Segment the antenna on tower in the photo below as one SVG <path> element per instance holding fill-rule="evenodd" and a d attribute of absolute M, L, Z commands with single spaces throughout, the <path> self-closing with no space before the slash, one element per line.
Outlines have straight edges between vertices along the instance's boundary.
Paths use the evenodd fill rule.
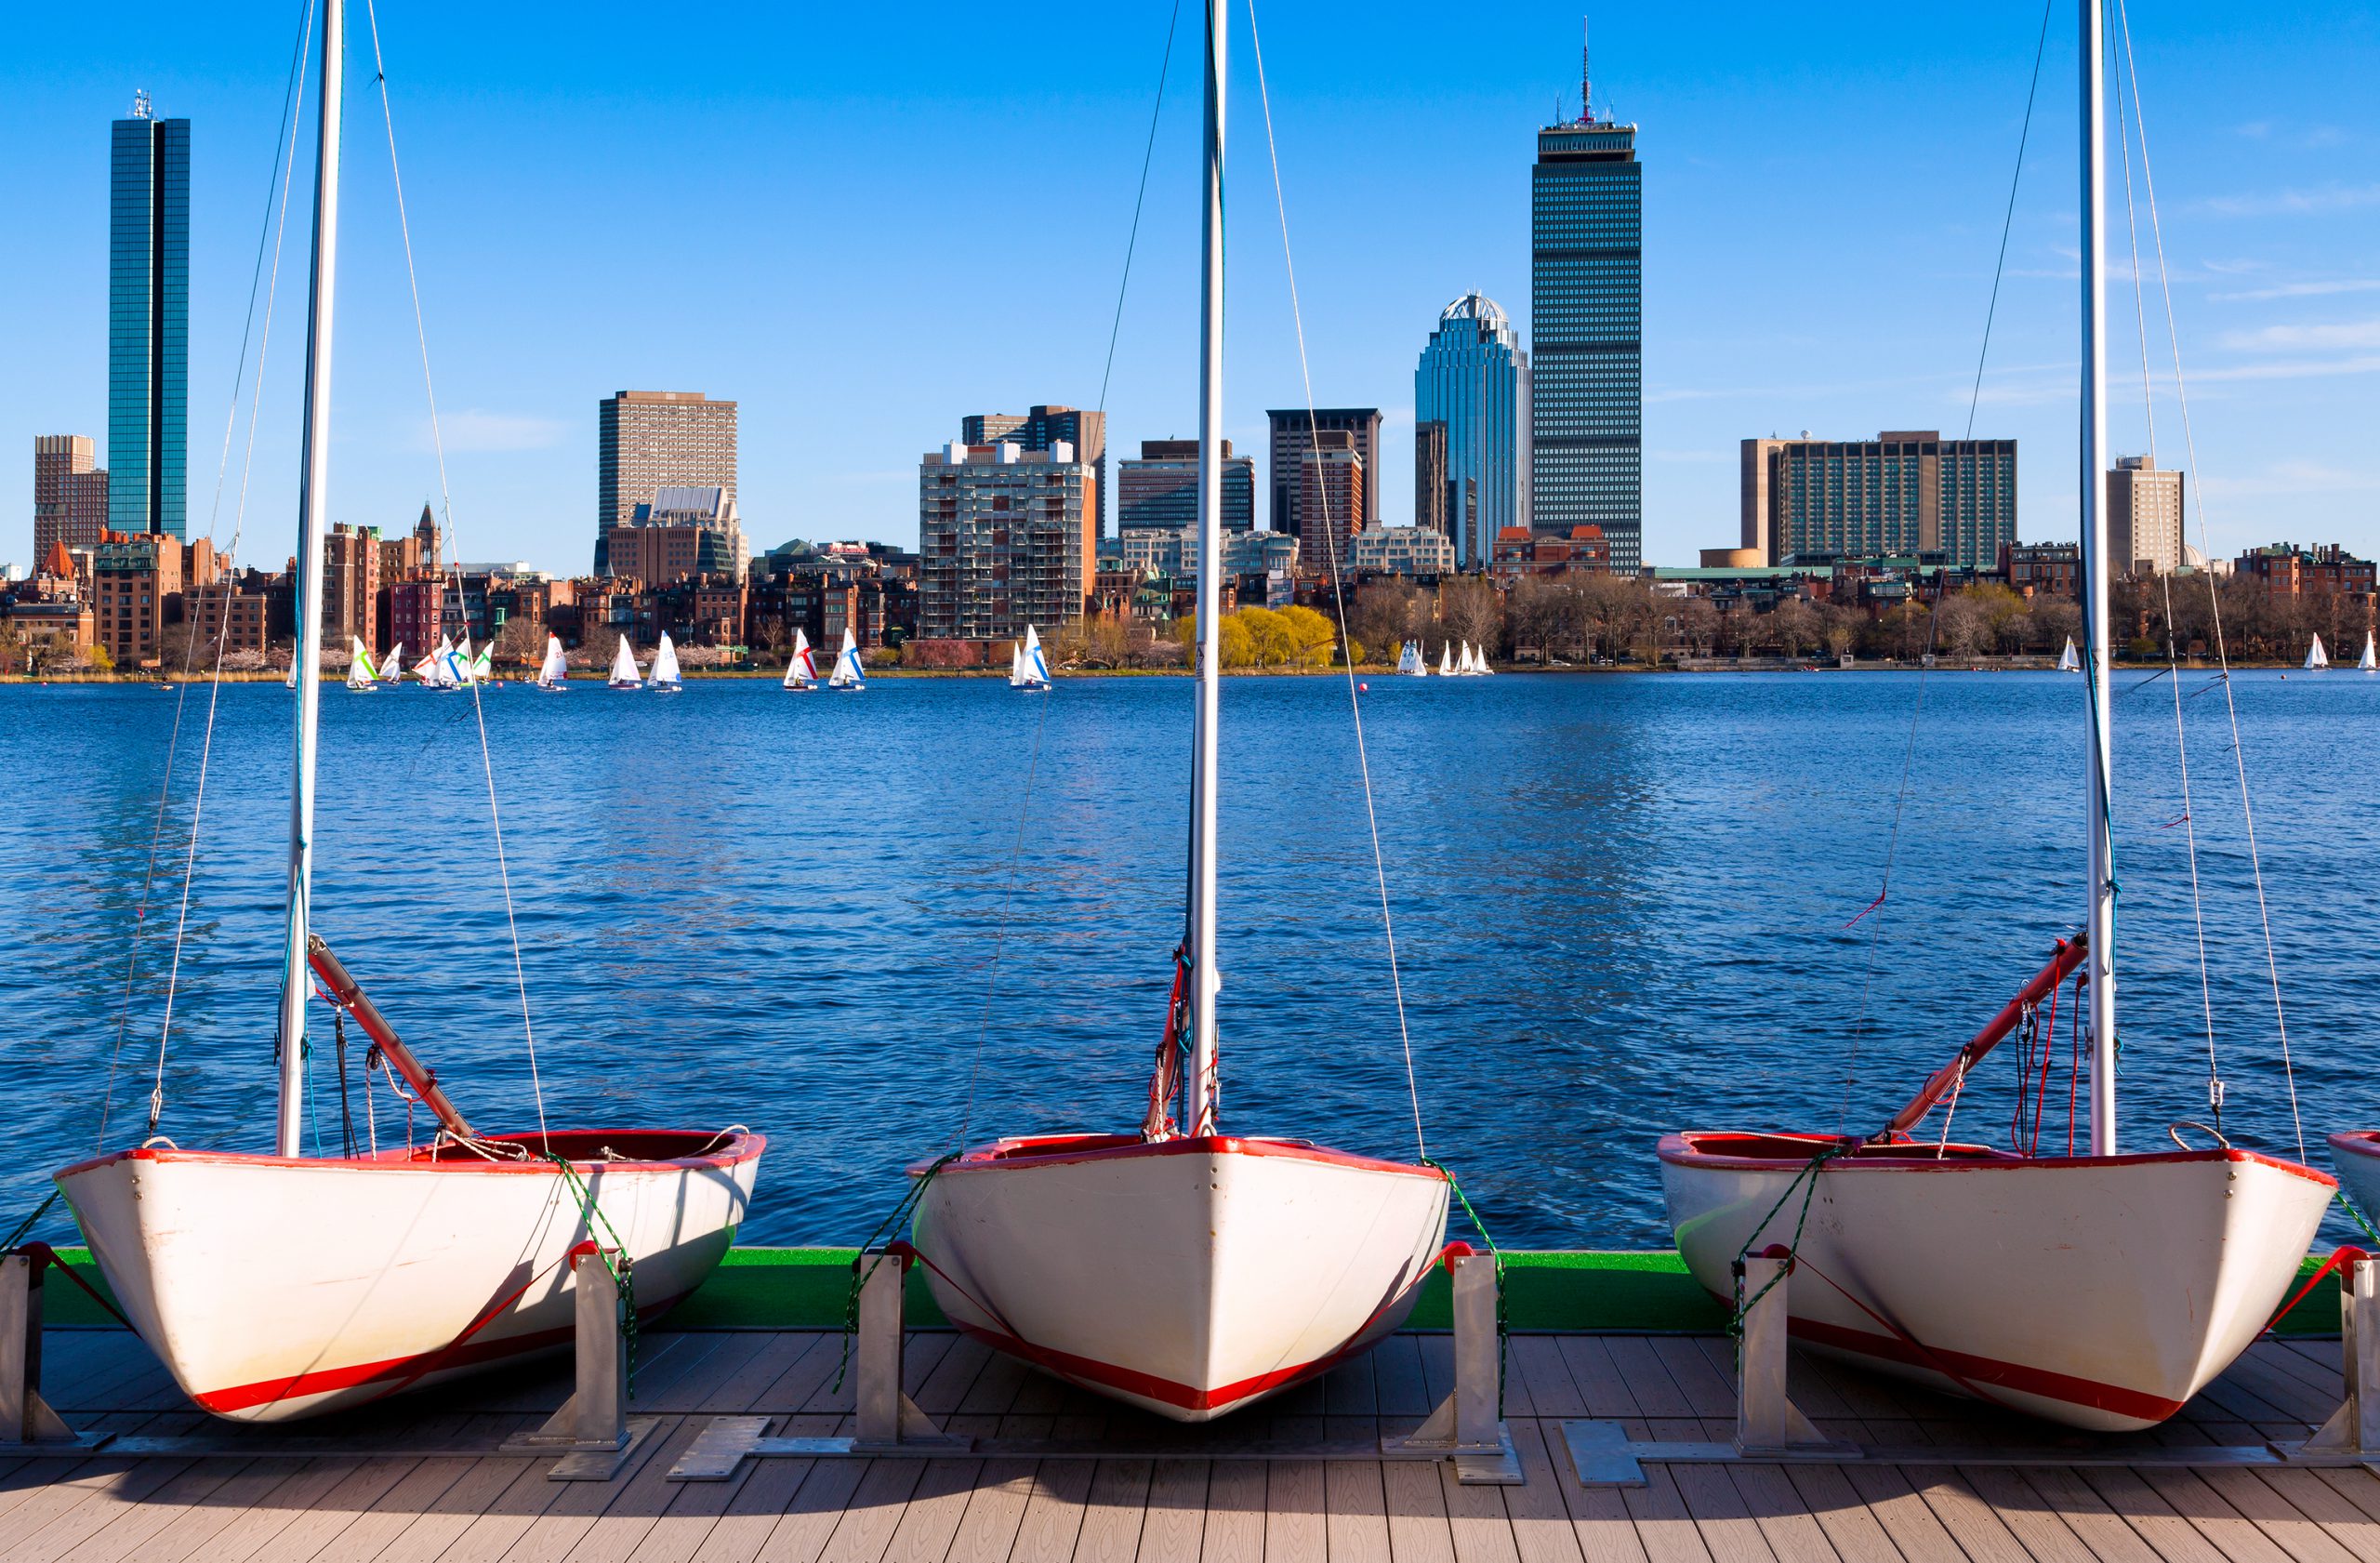
<path fill-rule="evenodd" d="M 152 103 L 150 96 L 145 88 L 137 88 L 131 113 L 132 119 L 146 120 L 152 118 Z"/>
<path fill-rule="evenodd" d="M 1589 19 L 1582 15 L 1581 88 L 1581 122 L 1593 121 L 1591 80 L 1591 42 Z"/>

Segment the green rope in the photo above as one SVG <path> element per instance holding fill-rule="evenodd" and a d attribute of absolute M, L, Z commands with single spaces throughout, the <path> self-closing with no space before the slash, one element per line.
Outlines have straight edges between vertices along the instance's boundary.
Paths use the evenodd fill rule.
<path fill-rule="evenodd" d="M 1453 1196 L 1488 1251 L 1494 1266 L 1497 1284 L 1497 1329 L 1499 1380 L 1499 1417 L 1504 1413 L 1506 1344 L 1508 1338 L 1508 1289 L 1506 1285 L 1506 1266 L 1503 1255 L 1451 1168 L 1423 1153 L 1421 1162 L 1443 1174 Z"/>
<path fill-rule="evenodd" d="M 638 1350 L 638 1312 L 635 1301 L 632 1269 L 628 1249 L 600 1208 L 590 1188 L 568 1160 L 546 1149 L 537 1153 L 554 1165 L 580 1204 L 582 1222 L 591 1240 L 599 1225 L 619 1255 L 617 1264 L 599 1242 L 596 1253 L 614 1281 L 618 1296 L 628 1371 L 624 1388 L 628 1400 L 634 1400 L 634 1377 Z"/>
<path fill-rule="evenodd" d="M 2336 1192 L 2336 1199 L 2376 1247 L 2380 1245 L 2380 1233 L 2346 1195 L 2343 1188 Z"/>
<path fill-rule="evenodd" d="M 54 1185 L 49 1194 L 10 1234 L 5 1242 L 0 1242 L 0 1252 L 14 1251 L 21 1240 L 35 1225 L 60 1198 L 60 1191 Z"/>
<path fill-rule="evenodd" d="M 1797 1255 L 1818 1184 L 1818 1175 L 1826 1161 L 1852 1150 L 1853 1142 L 1844 1139 L 1822 1150 L 1798 1172 L 1765 1214 L 1755 1225 L 1731 1264 L 1737 1296 L 1736 1307 L 1726 1329 L 1729 1336 L 1740 1344 L 1744 1320 L 1750 1310 L 1792 1270 L 1792 1257 Z M 1742 1296 L 1743 1265 L 1756 1241 L 1798 1186 L 1803 1186 L 1803 1197 L 1792 1243 L 1788 1245 L 1789 1261 L 1748 1299 Z"/>
<path fill-rule="evenodd" d="M 838 1392 L 843 1385 L 851 1359 L 851 1346 L 858 1327 L 858 1310 L 863 1289 L 885 1257 L 878 1242 L 888 1235 L 897 1236 L 903 1224 L 909 1219 L 928 1185 L 945 1166 L 966 1153 L 956 1149 L 940 1158 L 914 1181 L 905 1196 L 862 1243 L 853 1265 L 853 1278 L 847 1294 L 839 1368 L 829 1392 Z"/>

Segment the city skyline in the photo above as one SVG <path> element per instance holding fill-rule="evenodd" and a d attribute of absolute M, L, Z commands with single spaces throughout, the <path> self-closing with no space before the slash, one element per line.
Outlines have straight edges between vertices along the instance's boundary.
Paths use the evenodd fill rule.
<path fill-rule="evenodd" d="M 729 61 L 708 103 L 659 88 L 583 94 L 586 73 L 664 79 L 587 39 L 531 42 L 502 19 L 493 40 L 529 62 L 503 94 L 447 44 L 464 13 L 434 4 L 382 20 L 464 553 L 572 567 L 593 489 L 580 408 L 623 384 L 705 384 L 747 409 L 744 510 L 756 542 L 843 535 L 912 543 L 914 458 L 959 412 L 1047 396 L 1095 404 L 1164 17 L 1070 9 L 1057 36 L 892 80 L 888 63 L 942 15 L 827 21 L 818 64 L 774 76 Z M 1918 421 L 1961 430 L 2033 47 L 2034 18 L 1924 26 L 1852 50 L 1747 10 L 1724 19 L 1741 46 L 1712 60 L 1694 31 L 1633 14 L 1598 20 L 1598 107 L 1641 126 L 1648 162 L 1645 474 L 1647 563 L 1684 563 L 1733 535 L 1737 442 L 1805 428 L 1844 439 Z M 2373 62 L 2372 31 L 2350 7 L 2289 17 L 2241 39 L 2194 6 L 2139 39 L 2166 240 L 2174 262 L 2216 553 L 2308 531 L 2380 544 L 2380 461 L 2357 436 L 2373 409 L 2380 147 L 2303 105 L 2346 99 Z M 1412 355 L 1443 299 L 1472 286 L 1512 306 L 1527 298 L 1527 162 L 1536 128 L 1576 109 L 1577 10 L 1533 6 L 1505 18 L 1487 65 L 1448 85 L 1414 8 L 1393 7 L 1356 46 L 1284 12 L 1264 37 L 1317 402 L 1382 406 L 1384 518 L 1409 520 Z M 13 333 L 42 372 L 0 392 L 0 444 L 19 465 L 0 559 L 30 564 L 29 438 L 104 431 L 108 128 L 139 85 L 193 126 L 191 531 L 231 532 L 243 445 L 235 440 L 220 519 L 206 518 L 290 42 L 278 17 L 215 25 L 139 5 L 102 18 L 74 57 L 0 64 L 15 159 L 0 187 L 42 216 L 40 243 L 0 262 L 25 309 Z M 2070 102 L 2042 93 L 1977 430 L 2024 440 L 2024 536 L 2071 534 L 2071 290 Z M 437 491 L 385 169 L 358 150 L 342 269 L 340 522 L 397 524 Z M 1175 60 L 1106 413 L 1126 445 L 1184 427 L 1194 396 L 1184 311 L 1196 115 L 1189 61 Z M 906 245 L 880 195 L 932 164 L 913 108 L 932 104 L 936 129 L 997 162 L 1068 136 L 1082 141 L 1078 199 L 1049 232 L 957 265 Z M 1263 408 L 1302 402 L 1261 139 L 1235 139 L 1236 208 L 1228 434 L 1256 448 Z M 298 329 L 288 254 L 250 486 L 250 524 L 287 530 Z M 639 285 L 623 289 L 614 232 L 625 205 L 683 198 L 717 207 L 734 252 L 636 259 Z M 711 153 L 722 123 L 764 106 L 815 146 L 800 157 Z M 1812 212 L 1789 183 L 1807 158 L 1774 127 L 1815 117 L 1830 159 L 1858 167 Z M 1425 185 L 1440 216 L 1382 255 L 1368 207 Z M 821 375 L 820 300 L 840 298 L 874 349 Z M 979 298 L 1063 275 L 1071 311 L 982 311 Z M 2136 390 L 2117 410 L 2116 450 L 2145 454 Z M 1064 103 L 1037 100 L 1025 62 L 1072 77 Z M 2159 465 L 2179 465 L 2171 397 L 2161 398 Z M 1862 325 L 1878 298 L 1910 325 L 1879 334 Z M 775 24 L 739 14 L 712 31 L 758 35 Z M 1342 143 L 1361 133 L 1386 155 L 1350 162 Z M 2055 28 L 2043 78 L 2071 67 Z M 1234 124 L 1261 123 L 1251 89 Z"/>

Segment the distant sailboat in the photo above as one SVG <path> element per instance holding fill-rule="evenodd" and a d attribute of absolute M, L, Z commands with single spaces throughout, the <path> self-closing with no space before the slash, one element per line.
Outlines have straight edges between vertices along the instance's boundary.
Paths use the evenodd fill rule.
<path fill-rule="evenodd" d="M 814 688 L 817 681 L 813 652 L 804 630 L 797 627 L 792 654 L 781 685 L 785 690 L 794 692 L 809 692 Z"/>
<path fill-rule="evenodd" d="M 647 686 L 655 692 L 675 694 L 682 692 L 682 680 L 677 656 L 670 636 L 665 630 L 660 637 L 655 658 Z"/>
<path fill-rule="evenodd" d="M 2069 635 L 2056 669 L 2062 672 L 2080 672 L 2082 669 L 2073 639 Z"/>
<path fill-rule="evenodd" d="M 459 689 L 475 681 L 475 674 L 472 649 L 467 633 L 443 653 L 440 688 Z"/>
<path fill-rule="evenodd" d="M 2303 666 L 2304 670 L 2324 670 L 2331 665 L 2320 635 L 2316 633 L 2312 638 L 2310 646 Z"/>
<path fill-rule="evenodd" d="M 1035 627 L 1028 623 L 1024 641 L 1013 649 L 1010 682 L 1012 689 L 1029 692 L 1047 691 L 1050 686 L 1050 675 Z"/>
<path fill-rule="evenodd" d="M 412 669 L 424 687 L 434 688 L 439 686 L 444 651 L 442 640 L 442 649 L 428 653 Z"/>
<path fill-rule="evenodd" d="M 293 658 L 284 679 L 285 686 L 293 690 L 298 687 L 298 666 L 295 653 Z"/>
<path fill-rule="evenodd" d="M 2357 665 L 2360 670 L 2371 672 L 2380 669 L 2380 646 L 2376 646 L 2373 633 L 2368 630 L 2366 643 Z"/>
<path fill-rule="evenodd" d="M 563 648 L 558 637 L 549 633 L 544 657 L 536 681 L 536 688 L 552 692 L 560 692 L 564 689 L 567 678 L 567 665 Z"/>
<path fill-rule="evenodd" d="M 378 664 L 379 675 L 390 684 L 401 684 L 405 671 L 402 659 L 403 644 L 401 640 L 392 643 L 390 650 Z"/>
<path fill-rule="evenodd" d="M 1452 642 L 1444 642 L 1442 646 L 1441 656 L 1437 669 L 1438 676 L 1453 676 L 1456 671 L 1452 658 Z"/>
<path fill-rule="evenodd" d="M 1398 676 L 1426 677 L 1430 669 L 1417 643 L 1409 641 L 1403 643 L 1396 669 Z"/>
<path fill-rule="evenodd" d="M 494 676 L 492 663 L 492 642 L 481 648 L 469 663 L 471 682 L 496 688 L 502 688 L 502 681 Z"/>
<path fill-rule="evenodd" d="M 636 690 L 641 688 L 643 681 L 635 659 L 629 640 L 624 635 L 619 641 L 609 677 L 609 687 L 615 690 Z"/>
<path fill-rule="evenodd" d="M 847 626 L 843 633 L 841 648 L 826 686 L 836 691 L 857 691 L 865 688 L 865 676 L 853 633 Z"/>
<path fill-rule="evenodd" d="M 368 649 L 358 636 L 352 639 L 350 661 L 346 682 L 350 692 L 373 692 L 377 690 L 377 672 Z"/>

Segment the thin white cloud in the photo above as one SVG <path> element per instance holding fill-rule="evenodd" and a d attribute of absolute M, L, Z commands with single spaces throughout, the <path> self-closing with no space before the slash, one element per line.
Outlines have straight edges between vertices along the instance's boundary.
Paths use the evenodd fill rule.
<path fill-rule="evenodd" d="M 2222 338 L 2223 346 L 2239 351 L 2380 349 L 2380 319 L 2294 325 L 2273 325 L 2249 331 L 2227 332 Z"/>
<path fill-rule="evenodd" d="M 479 409 L 466 409 L 441 416 L 437 430 L 449 453 L 507 453 L 551 448 L 563 443 L 569 430 L 561 420 L 531 415 L 508 414 Z M 424 419 L 418 431 L 420 448 L 430 449 L 433 443 L 430 423 Z"/>
<path fill-rule="evenodd" d="M 2265 301 L 2283 298 L 2319 297 L 2380 291 L 2380 278 L 2343 278 L 2310 280 L 2281 284 L 2251 291 L 2209 295 L 2211 301 Z"/>
<path fill-rule="evenodd" d="M 2189 378 L 2193 381 L 2268 380 L 2348 376 L 2380 372 L 2380 354 L 2326 360 L 2274 360 L 2189 371 Z"/>
<path fill-rule="evenodd" d="M 2195 204 L 2195 210 L 2213 215 L 2241 217 L 2293 215 L 2314 215 L 2348 210 L 2380 205 L 2380 184 L 2355 186 L 2333 185 L 2312 190 L 2293 190 L 2206 198 Z"/>

